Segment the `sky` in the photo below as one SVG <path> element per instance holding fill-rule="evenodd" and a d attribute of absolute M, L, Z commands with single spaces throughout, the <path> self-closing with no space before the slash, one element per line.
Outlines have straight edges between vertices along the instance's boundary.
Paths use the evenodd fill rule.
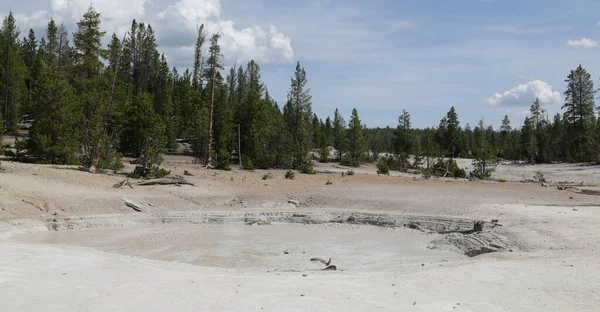
<path fill-rule="evenodd" d="M 344 0 L 4 0 L 0 6 L 0 18 L 12 10 L 24 37 L 32 27 L 38 36 L 45 34 L 45 26 L 51 17 L 72 31 L 91 2 L 102 15 L 102 28 L 108 32 L 106 41 L 114 31 L 121 38 L 133 19 L 150 24 L 155 29 L 160 52 L 165 53 L 170 65 L 182 70 L 191 67 L 197 25 L 204 23 L 209 34 L 219 32 L 222 36 L 221 45 L 226 65 L 243 64 L 252 58 L 261 65 L 261 73 L 270 93 L 282 107 L 285 103 L 297 60 L 305 68 L 311 89 L 313 111 L 325 120 L 337 107 L 347 120 L 355 107 L 363 123 L 370 127 L 395 127 L 403 109 L 408 110 L 414 127 L 436 126 L 451 106 L 455 107 L 462 125 L 476 125 L 481 118 L 486 125 L 499 126 L 504 115 L 508 115 L 514 127 L 520 127 L 532 102 L 538 97 L 550 117 L 561 111 L 568 72 L 580 64 L 591 73 L 596 86 L 600 77 L 600 14 L 600 1 L 592 0 Z"/>

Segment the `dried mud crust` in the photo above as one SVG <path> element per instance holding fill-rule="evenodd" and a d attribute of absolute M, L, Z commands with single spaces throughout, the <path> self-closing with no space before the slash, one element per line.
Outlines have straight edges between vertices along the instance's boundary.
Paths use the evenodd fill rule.
<path fill-rule="evenodd" d="M 483 222 L 483 230 L 479 232 L 474 232 L 473 228 L 475 220 L 447 217 L 442 217 L 351 212 L 240 212 L 221 213 L 185 212 L 170 212 L 166 213 L 153 213 L 143 214 L 83 216 L 70 218 L 66 217 L 56 217 L 44 220 L 16 220 L 0 223 L 0 233 L 5 233 L 29 231 L 56 230 L 54 231 L 113 226 L 122 226 L 144 224 L 175 224 L 179 223 L 194 224 L 212 224 L 243 223 L 250 226 L 261 225 L 267 226 L 273 223 L 316 224 L 340 224 L 367 225 L 392 228 L 399 227 L 405 227 L 424 232 L 443 234 L 443 238 L 433 241 L 428 248 L 451 249 L 471 257 L 486 253 L 508 251 L 516 245 L 490 222 Z"/>

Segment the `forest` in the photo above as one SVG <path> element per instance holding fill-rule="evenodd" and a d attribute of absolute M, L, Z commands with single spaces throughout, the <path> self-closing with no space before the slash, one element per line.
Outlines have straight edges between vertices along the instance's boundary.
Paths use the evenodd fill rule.
<path fill-rule="evenodd" d="M 0 34 L 0 62 L 1 134 L 27 130 L 28 135 L 1 149 L 5 156 L 18 161 L 51 164 L 79 165 L 91 171 L 123 168 L 122 157 L 130 157 L 136 166 L 131 177 L 157 177 L 167 174 L 160 167 L 164 154 L 177 153 L 192 155 L 196 161 L 211 168 L 226 170 L 239 163 L 244 169 L 284 168 L 313 174 L 313 161 L 338 161 L 345 165 L 357 167 L 366 162 L 376 163 L 380 171 L 418 169 L 453 176 L 464 176 L 452 161 L 454 157 L 473 158 L 476 170 L 472 174 L 487 177 L 498 159 L 527 161 L 532 164 L 554 162 L 600 162 L 600 121 L 596 116 L 595 91 L 591 75 L 580 65 L 567 74 L 562 113 L 549 117 L 538 99 L 532 103 L 529 115 L 520 128 L 513 127 L 507 115 L 497 130 L 482 121 L 475 125 L 461 124 L 455 108 L 451 107 L 438 125 L 423 129 L 412 128 L 409 111 L 399 109 L 398 127 L 370 128 L 362 123 L 355 108 L 347 122 L 336 108 L 332 118 L 314 115 L 307 73 L 298 62 L 291 78 L 286 102 L 282 107 L 273 99 L 261 78 L 260 65 L 252 60 L 243 66 L 233 66 L 226 71 L 219 44 L 220 34 L 207 34 L 199 24 L 193 58 L 193 68 L 182 71 L 170 67 L 164 54 L 160 54 L 152 26 L 133 20 L 127 33 L 122 37 L 112 34 L 105 47 L 102 43 L 107 35 L 102 29 L 100 14 L 90 7 L 72 33 L 50 19 L 45 34 L 39 35 L 32 30 L 22 35 L 11 12 L 4 20 Z"/>

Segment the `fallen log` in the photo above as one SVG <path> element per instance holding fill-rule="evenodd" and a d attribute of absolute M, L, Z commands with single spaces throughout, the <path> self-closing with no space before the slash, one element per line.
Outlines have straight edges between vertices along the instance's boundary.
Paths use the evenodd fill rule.
<path fill-rule="evenodd" d="M 137 204 L 131 201 L 124 199 L 123 199 L 126 206 L 129 207 L 138 212 L 142 212 L 142 208 Z"/>
<path fill-rule="evenodd" d="M 188 181 L 183 178 L 184 177 L 179 176 L 175 176 L 173 177 L 169 177 L 154 179 L 145 180 L 138 182 L 138 185 L 142 186 L 159 185 L 188 185 L 195 186 L 195 184 Z"/>

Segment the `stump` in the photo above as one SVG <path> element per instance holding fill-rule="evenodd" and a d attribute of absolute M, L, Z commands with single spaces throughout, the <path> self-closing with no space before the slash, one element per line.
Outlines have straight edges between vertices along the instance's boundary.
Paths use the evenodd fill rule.
<path fill-rule="evenodd" d="M 483 231 L 483 226 L 484 222 L 482 221 L 474 221 L 474 226 L 473 231 L 475 232 L 479 232 Z"/>

